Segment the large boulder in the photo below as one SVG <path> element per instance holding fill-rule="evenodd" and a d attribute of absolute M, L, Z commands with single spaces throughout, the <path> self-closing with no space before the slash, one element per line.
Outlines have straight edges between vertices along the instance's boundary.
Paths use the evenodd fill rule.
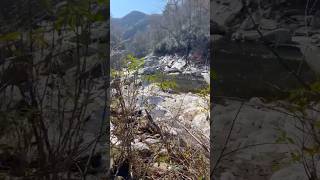
<path fill-rule="evenodd" d="M 210 21 L 210 34 L 218 34 L 222 35 L 226 34 L 226 27 L 223 26 L 218 24 L 218 23 L 214 21 Z"/>
<path fill-rule="evenodd" d="M 265 41 L 270 42 L 268 43 L 282 44 L 286 43 L 291 42 L 292 37 L 291 32 L 287 29 L 281 28 L 270 31 L 261 31 L 262 34 Z M 251 30 L 249 31 L 239 31 L 235 33 L 232 35 L 233 39 L 239 40 L 252 41 L 257 41 L 261 39 L 261 36 L 257 30 Z"/>
<path fill-rule="evenodd" d="M 313 17 L 312 20 L 312 28 L 315 29 L 320 29 L 320 10 L 317 10 L 317 11 Z"/>
<path fill-rule="evenodd" d="M 159 64 L 159 58 L 156 56 L 149 56 L 145 57 L 144 61 L 144 65 L 145 67 L 149 67 L 158 66 Z"/>
<path fill-rule="evenodd" d="M 288 29 L 280 28 L 269 32 L 266 32 L 264 35 L 265 40 L 269 42 L 273 42 L 278 44 L 290 42 L 292 37 L 291 38 L 291 33 Z"/>
<path fill-rule="evenodd" d="M 303 180 L 307 180 L 309 179 L 302 164 L 295 164 L 288 167 L 282 169 L 276 172 L 271 176 L 270 180 Z"/>
<path fill-rule="evenodd" d="M 211 11 L 210 16 L 211 14 L 211 19 L 218 24 L 222 26 L 226 25 L 234 20 L 237 16 L 237 15 L 241 10 L 243 6 L 240 0 L 232 0 L 234 1 L 226 0 L 222 0 L 218 1 L 216 0 L 212 2 L 211 3 Z"/>
<path fill-rule="evenodd" d="M 155 74 L 158 70 L 158 68 L 156 67 L 145 67 L 141 69 L 137 72 L 140 74 L 145 75 L 150 75 Z"/>
<path fill-rule="evenodd" d="M 315 41 L 310 38 L 306 37 L 295 37 L 294 36 L 293 41 L 298 43 L 299 44 L 298 47 L 299 47 L 302 54 L 304 55 L 305 59 L 305 60 L 311 69 L 318 74 L 320 74 L 320 60 L 319 62 L 320 54 L 320 49 L 314 41 Z"/>
<path fill-rule="evenodd" d="M 274 30 L 278 28 L 278 24 L 275 20 L 269 19 L 267 19 L 263 18 L 262 20 L 261 18 L 259 25 L 260 23 L 260 28 L 266 30 Z"/>

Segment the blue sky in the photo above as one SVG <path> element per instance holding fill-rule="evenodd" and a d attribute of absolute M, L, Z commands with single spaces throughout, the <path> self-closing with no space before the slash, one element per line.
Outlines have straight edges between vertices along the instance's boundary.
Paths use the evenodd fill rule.
<path fill-rule="evenodd" d="M 166 3 L 166 0 L 111 0 L 110 2 L 111 10 L 111 14 L 112 16 L 117 18 L 125 16 L 125 15 L 134 10 L 137 10 L 143 12 L 147 14 L 161 13 Z"/>

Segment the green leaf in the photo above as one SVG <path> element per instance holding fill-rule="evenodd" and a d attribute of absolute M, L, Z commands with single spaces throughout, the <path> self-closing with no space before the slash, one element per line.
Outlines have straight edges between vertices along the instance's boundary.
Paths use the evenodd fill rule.
<path fill-rule="evenodd" d="M 197 94 L 202 97 L 205 97 L 210 94 L 210 85 L 208 85 L 203 88 L 199 90 Z"/>
<path fill-rule="evenodd" d="M 3 34 L 5 35 L 0 35 L 0 41 L 13 41 L 18 40 L 21 34 L 20 32 L 10 32 L 12 33 Z"/>
<path fill-rule="evenodd" d="M 287 136 L 287 141 L 292 144 L 295 144 L 294 140 L 292 138 L 288 137 Z"/>
<path fill-rule="evenodd" d="M 64 21 L 65 21 L 64 18 L 59 16 L 57 20 L 56 20 L 54 24 L 55 30 L 60 30 L 63 25 Z"/>
<path fill-rule="evenodd" d="M 319 153 L 320 151 L 320 147 L 318 146 L 314 146 L 312 147 L 308 148 L 310 147 L 305 147 L 304 146 L 303 151 L 307 153 L 308 155 L 313 156 Z"/>
<path fill-rule="evenodd" d="M 272 167 L 271 167 L 273 172 L 275 172 L 281 169 L 281 165 L 279 163 L 275 162 L 276 163 L 272 163 Z"/>
<path fill-rule="evenodd" d="M 160 83 L 155 83 L 163 90 L 176 89 L 177 87 L 177 85 L 175 81 L 171 80 L 164 80 L 162 81 L 158 82 Z"/>
<path fill-rule="evenodd" d="M 106 20 L 102 14 L 100 13 L 96 14 L 95 14 L 93 18 L 94 21 L 105 21 Z"/>
<path fill-rule="evenodd" d="M 131 71 L 136 71 L 144 65 L 144 63 L 143 58 L 139 59 L 136 58 L 132 55 L 128 55 L 125 60 L 128 65 L 128 70 Z"/>
<path fill-rule="evenodd" d="M 98 5 L 108 4 L 107 3 L 109 2 L 106 0 L 97 0 Z"/>
<path fill-rule="evenodd" d="M 320 129 L 320 120 L 317 120 L 315 123 L 315 127 L 318 129 Z"/>
<path fill-rule="evenodd" d="M 301 156 L 299 154 L 295 153 L 291 153 L 291 157 L 294 162 L 299 162 L 301 160 Z"/>

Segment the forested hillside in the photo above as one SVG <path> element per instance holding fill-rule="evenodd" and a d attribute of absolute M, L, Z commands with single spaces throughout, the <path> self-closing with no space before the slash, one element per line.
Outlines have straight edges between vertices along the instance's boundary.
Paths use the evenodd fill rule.
<path fill-rule="evenodd" d="M 208 55 L 209 43 L 208 41 L 209 37 L 209 16 L 210 10 L 207 1 L 194 0 L 190 1 L 169 1 L 161 15 L 158 14 L 148 15 L 136 11 L 129 14 L 122 18 L 111 18 L 111 27 L 112 41 L 126 41 L 130 40 L 126 46 L 131 51 L 135 53 L 139 56 L 144 56 L 149 53 L 153 52 L 161 55 L 179 53 L 183 55 L 186 55 L 192 51 L 201 51 L 206 56 Z"/>

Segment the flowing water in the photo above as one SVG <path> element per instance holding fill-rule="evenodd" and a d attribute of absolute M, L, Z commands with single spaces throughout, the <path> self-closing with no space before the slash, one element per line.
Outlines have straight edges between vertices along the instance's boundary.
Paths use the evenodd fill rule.
<path fill-rule="evenodd" d="M 249 98 L 254 96 L 263 97 L 272 97 L 285 95 L 284 91 L 299 87 L 301 86 L 297 80 L 282 66 L 271 52 L 262 45 L 254 42 L 234 42 L 223 40 L 216 42 L 214 49 L 214 55 L 212 64 L 217 73 L 217 79 L 214 86 L 216 95 L 230 96 L 235 97 Z M 294 47 L 294 45 L 286 45 L 282 46 L 274 47 L 274 50 L 284 59 L 286 64 L 293 70 L 298 73 L 301 78 L 307 82 L 313 81 L 316 78 L 314 74 L 303 60 L 303 57 L 298 48 Z"/>
<path fill-rule="evenodd" d="M 169 80 L 173 80 L 175 83 L 176 84 L 175 91 L 183 93 L 194 92 L 192 93 L 197 92 L 207 86 L 207 83 L 204 81 L 202 76 L 197 76 L 189 74 L 169 74 L 164 77 Z"/>

